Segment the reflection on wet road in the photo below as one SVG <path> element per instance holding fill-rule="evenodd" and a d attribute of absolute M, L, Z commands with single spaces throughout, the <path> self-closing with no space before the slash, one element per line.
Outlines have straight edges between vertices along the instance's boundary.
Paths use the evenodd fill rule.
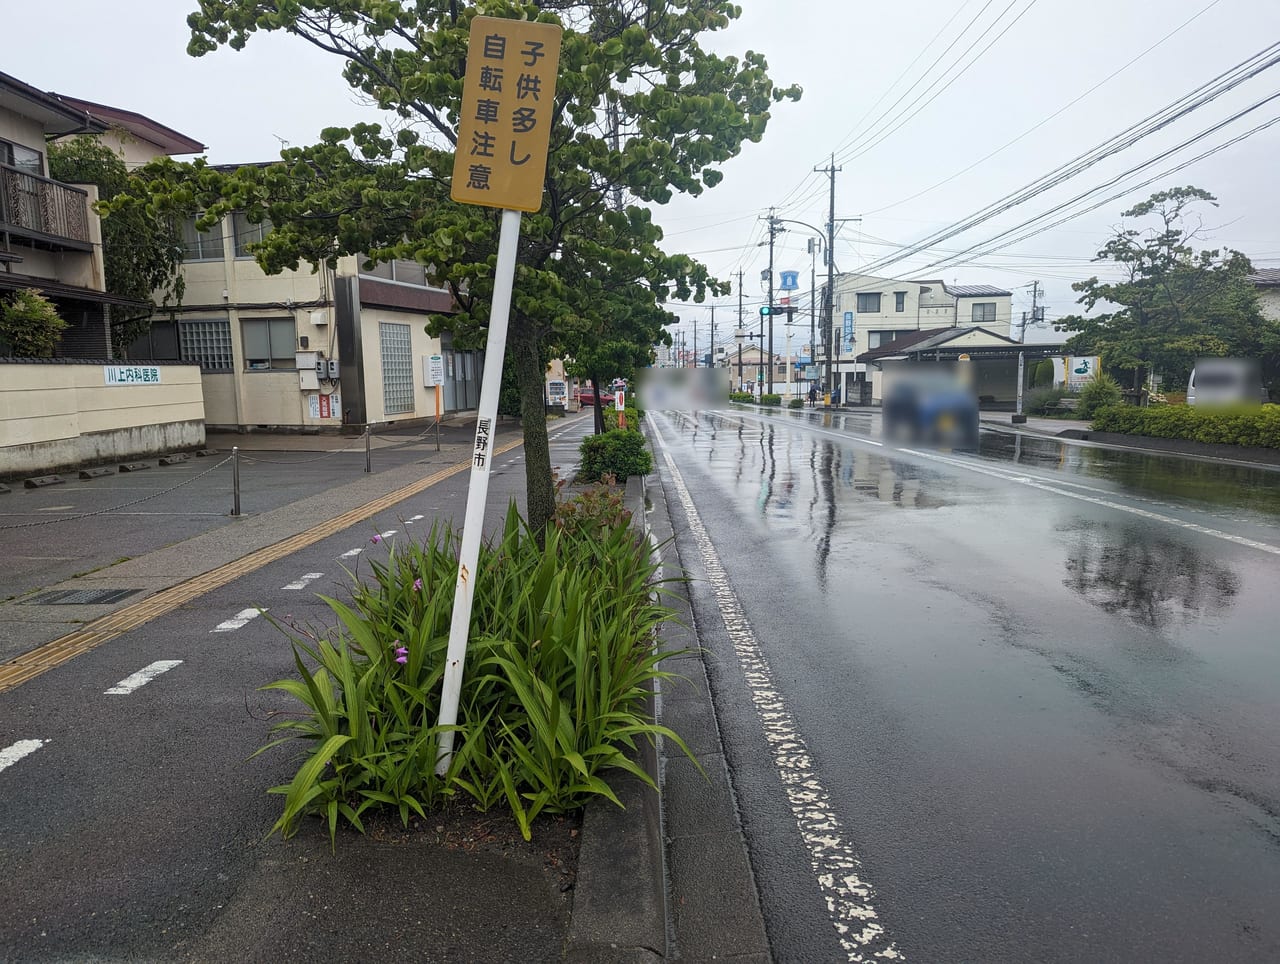
<path fill-rule="evenodd" d="M 1280 473 L 984 432 L 977 452 L 939 452 L 883 444 L 870 413 L 653 413 L 650 422 L 685 481 L 767 659 L 784 670 L 779 690 L 820 764 L 820 776 L 858 843 L 885 928 L 910 960 L 1280 960 L 1280 645 L 1275 627 L 1280 576 Z M 761 777 L 749 718 L 737 714 L 736 657 L 718 633 L 714 598 L 696 597 L 700 641 L 706 646 L 758 877 L 778 960 L 827 959 L 813 944 L 825 912 L 803 885 L 805 870 L 781 836 L 775 787 Z M 695 552 L 680 550 L 699 588 Z"/>

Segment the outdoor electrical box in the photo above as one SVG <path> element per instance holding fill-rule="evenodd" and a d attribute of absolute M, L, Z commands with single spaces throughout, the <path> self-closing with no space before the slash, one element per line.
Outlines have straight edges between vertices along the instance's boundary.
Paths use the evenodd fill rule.
<path fill-rule="evenodd" d="M 327 378 L 335 380 L 339 378 L 339 363 L 338 359 L 332 358 L 327 360 Z"/>
<path fill-rule="evenodd" d="M 315 363 L 315 372 L 318 378 L 323 378 L 327 377 L 327 369 L 326 360 L 322 358 L 318 358 Z"/>

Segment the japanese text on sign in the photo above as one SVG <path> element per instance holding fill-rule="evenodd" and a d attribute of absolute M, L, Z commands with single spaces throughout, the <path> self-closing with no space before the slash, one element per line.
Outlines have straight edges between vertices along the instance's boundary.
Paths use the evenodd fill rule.
<path fill-rule="evenodd" d="M 457 202 L 531 212 L 541 208 L 562 30 L 555 25 L 477 16 L 471 23 L 470 44 L 450 196 Z"/>
<path fill-rule="evenodd" d="M 104 377 L 106 385 L 151 384 L 161 384 L 160 368 L 156 366 L 120 366 L 104 366 Z"/>
<path fill-rule="evenodd" d="M 475 468 L 486 468 L 491 446 L 491 419 L 483 418 L 478 421 L 473 458 L 473 464 Z"/>

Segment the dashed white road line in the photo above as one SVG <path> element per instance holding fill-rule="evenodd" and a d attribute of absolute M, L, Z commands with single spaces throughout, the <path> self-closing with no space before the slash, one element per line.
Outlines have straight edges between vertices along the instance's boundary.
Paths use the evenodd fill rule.
<path fill-rule="evenodd" d="M 241 610 L 236 616 L 219 624 L 210 632 L 228 632 L 237 630 L 241 628 L 264 611 L 257 608 Z"/>
<path fill-rule="evenodd" d="M 393 529 L 379 533 L 379 537 L 382 539 L 388 538 L 396 534 L 399 530 Z"/>
<path fill-rule="evenodd" d="M 160 675 L 181 664 L 183 660 L 161 660 L 152 663 L 122 680 L 112 687 L 104 692 L 104 695 L 127 695 L 132 693 Z"/>
<path fill-rule="evenodd" d="M 0 750 L 0 772 L 16 763 L 42 746 L 46 741 L 38 739 L 26 739 L 17 742 Z"/>
<path fill-rule="evenodd" d="M 351 558 L 359 555 L 364 551 L 363 547 L 357 547 L 341 554 L 338 558 Z"/>
<path fill-rule="evenodd" d="M 771 670 L 695 506 L 688 489 L 660 434 L 655 433 L 680 499 L 740 665 L 771 754 L 839 940 L 850 962 L 904 959 L 879 920 L 873 903 L 874 889 L 860 876 L 861 862 L 845 836 L 828 794 L 818 778 L 812 758 L 791 714 L 774 683 Z"/>
<path fill-rule="evenodd" d="M 420 514 L 416 515 L 405 521 L 405 525 L 411 525 L 415 522 L 420 520 L 424 518 L 424 516 Z"/>
<path fill-rule="evenodd" d="M 305 574 L 296 580 L 287 584 L 281 588 L 285 590 L 300 590 L 305 588 L 311 582 L 323 577 L 324 574 L 319 572 L 312 572 Z"/>

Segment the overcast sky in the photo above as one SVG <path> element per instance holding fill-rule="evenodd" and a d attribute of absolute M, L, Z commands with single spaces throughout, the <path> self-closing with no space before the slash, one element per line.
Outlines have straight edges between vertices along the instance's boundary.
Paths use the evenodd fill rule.
<path fill-rule="evenodd" d="M 740 0 L 744 17 L 708 44 L 720 53 L 762 50 L 776 82 L 804 87 L 801 103 L 778 105 L 764 139 L 724 166 L 725 182 L 697 199 L 677 199 L 656 214 L 667 231 L 666 249 L 694 254 L 723 279 L 744 271 L 748 318 L 764 298 L 760 273 L 767 265 L 762 218 L 775 205 L 778 215 L 820 227 L 826 222 L 826 178 L 811 171 L 836 153 L 836 218 L 862 218 L 841 226 L 835 249 L 837 269 L 851 272 L 969 216 L 1091 149 L 1280 40 L 1280 3 L 1268 0 L 909 0 L 899 2 Z M 286 35 L 256 35 L 242 53 L 224 49 L 197 60 L 186 56 L 188 0 L 53 0 L 7 8 L 4 71 L 38 87 L 138 111 L 204 142 L 215 164 L 274 158 L 282 140 L 297 145 L 313 142 L 322 128 L 371 117 L 341 80 L 339 62 Z M 1085 215 L 995 253 L 986 253 L 986 241 L 1147 161 L 1280 91 L 1279 65 L 1048 191 L 937 247 L 885 268 L 885 276 L 996 284 L 1014 290 L 1015 315 L 1030 306 L 1030 283 L 1041 282 L 1050 319 L 1072 310 L 1071 282 L 1099 270 L 1088 263 L 1126 207 L 1161 187 L 1191 183 L 1214 192 L 1222 203 L 1204 214 L 1207 243 L 1240 248 L 1260 266 L 1280 266 L 1280 123 Z M 1100 194 L 1066 208 L 1053 221 L 1280 116 L 1279 98 Z M 807 228 L 793 223 L 778 242 L 774 269 L 799 270 L 808 289 Z M 718 341 L 728 336 L 736 316 L 736 294 L 717 311 Z M 700 318 L 699 345 L 706 345 L 708 308 L 675 308 L 685 319 Z M 960 265 L 929 263 L 975 245 L 980 247 Z M 1105 80 L 1155 44 L 1141 59 Z M 1053 339 L 1049 330 L 1027 340 Z"/>

